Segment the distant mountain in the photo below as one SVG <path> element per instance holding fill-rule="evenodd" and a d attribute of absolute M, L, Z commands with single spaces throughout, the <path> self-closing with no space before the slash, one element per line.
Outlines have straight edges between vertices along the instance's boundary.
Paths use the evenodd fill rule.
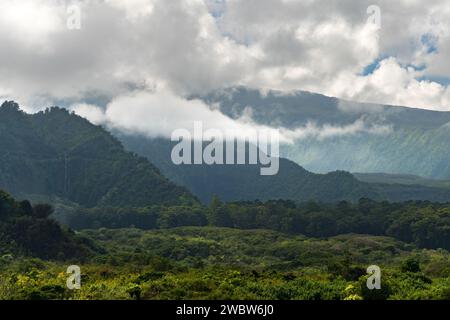
<path fill-rule="evenodd" d="M 325 202 L 334 202 L 342 200 L 355 201 L 365 197 L 377 200 L 384 199 L 377 190 L 367 183 L 361 182 L 346 172 L 334 172 L 326 174 L 316 174 L 309 172 L 292 161 L 285 159 L 280 159 L 280 169 L 278 174 L 273 176 L 260 176 L 260 165 L 174 165 L 170 158 L 173 142 L 163 139 L 150 139 L 142 137 L 117 134 L 119 138 L 127 149 L 146 157 L 153 163 L 160 168 L 163 174 L 178 184 L 185 186 L 191 191 L 204 203 L 209 203 L 214 195 L 225 201 L 233 201 L 286 199 L 290 200 L 303 201 L 315 200 Z"/>
<path fill-rule="evenodd" d="M 175 205 L 197 201 L 187 189 L 175 185 L 167 179 L 146 159 L 125 151 L 120 142 L 105 130 L 72 113 L 56 107 L 32 115 L 22 112 L 15 102 L 4 102 L 0 108 L 0 188 L 8 191 L 22 198 L 28 195 L 38 195 L 61 198 L 85 207 L 104 206 L 143 206 L 157 204 Z"/>
<path fill-rule="evenodd" d="M 429 201 L 443 203 L 450 203 L 450 189 L 446 188 L 435 187 L 431 187 L 419 185 L 404 185 L 400 184 L 380 183 L 371 183 L 370 185 L 375 189 L 382 198 L 391 202 L 421 201 Z"/>
<path fill-rule="evenodd" d="M 385 200 L 393 202 L 400 202 L 414 200 L 425 200 L 445 203 L 450 201 L 450 189 L 438 184 L 434 185 L 424 185 L 407 183 L 402 184 L 398 181 L 393 182 L 386 179 L 364 179 L 364 174 L 357 174 L 356 177 L 347 172 L 337 171 L 326 174 L 315 174 L 306 170 L 294 162 L 284 158 L 280 158 L 280 170 L 278 174 L 273 176 L 261 176 L 259 165 L 173 165 L 170 156 L 173 142 L 162 138 L 152 139 L 144 137 L 116 134 L 127 149 L 146 157 L 159 168 L 163 174 L 176 183 L 184 186 L 194 193 L 203 203 L 209 203 L 215 194 L 224 201 L 246 201 L 259 200 L 263 201 L 279 199 L 292 200 L 302 202 L 312 200 L 330 203 L 345 200 L 354 202 L 364 197 L 376 200 Z"/>
<path fill-rule="evenodd" d="M 337 170 L 343 170 L 351 172 L 381 172 L 397 174 L 410 174 L 437 179 L 450 179 L 450 112 L 440 112 L 409 108 L 371 104 L 355 103 L 301 91 L 289 94 L 272 91 L 262 93 L 256 90 L 240 87 L 214 92 L 208 95 L 194 98 L 199 98 L 210 104 L 218 106 L 222 112 L 233 118 L 238 118 L 245 114 L 251 114 L 252 119 L 258 123 L 294 129 L 302 126 L 312 121 L 318 125 L 348 126 L 362 119 L 365 124 L 377 127 L 381 125 L 392 128 L 389 133 L 379 134 L 363 132 L 321 139 L 310 137 L 298 141 L 293 145 L 287 145 L 282 148 L 281 155 L 296 162 L 308 170 L 321 173 Z"/>
<path fill-rule="evenodd" d="M 434 180 L 412 175 L 401 175 L 378 173 L 354 173 L 353 175 L 360 181 L 369 183 L 377 190 L 380 195 L 389 200 L 399 202 L 414 200 L 426 200 L 436 202 L 450 202 L 450 181 L 442 180 Z"/>
<path fill-rule="evenodd" d="M 358 180 L 349 172 L 337 171 L 325 174 L 314 174 L 289 159 L 280 158 L 280 172 L 274 176 L 260 176 L 260 165 L 222 165 L 218 166 L 196 165 L 174 165 L 170 158 L 173 143 L 168 140 L 127 136 L 116 133 L 121 142 L 107 131 L 64 109 L 55 107 L 33 115 L 23 113 L 15 102 L 5 102 L 0 109 L 0 187 L 20 198 L 45 199 L 64 207 L 94 207 L 98 206 L 137 207 L 156 205 L 172 206 L 197 203 L 197 198 L 207 204 L 215 194 L 225 201 L 285 199 L 299 201 L 315 200 L 325 202 L 334 202 L 342 200 L 356 201 L 364 197 L 376 200 L 402 201 L 413 200 L 428 200 L 442 202 L 450 202 L 450 189 L 430 182 L 417 184 L 394 181 L 357 176 Z M 122 143 L 133 153 L 126 152 Z"/>
<path fill-rule="evenodd" d="M 371 183 L 392 184 L 396 184 L 418 186 L 423 186 L 435 188 L 445 188 L 450 189 L 450 180 L 439 180 L 431 179 L 413 175 L 392 174 L 378 173 L 352 173 L 356 178 L 361 181 Z"/>

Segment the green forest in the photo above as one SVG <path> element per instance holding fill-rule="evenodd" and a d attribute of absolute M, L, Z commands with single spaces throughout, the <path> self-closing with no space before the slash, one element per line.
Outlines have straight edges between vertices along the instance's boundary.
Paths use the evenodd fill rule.
<path fill-rule="evenodd" d="M 250 300 L 270 299 L 289 300 L 355 300 L 450 299 L 450 216 L 449 189 L 430 180 L 423 185 L 386 182 L 385 178 L 371 182 L 360 181 L 348 172 L 334 172 L 322 175 L 309 172 L 291 161 L 282 158 L 280 175 L 262 179 L 256 166 L 192 168 L 176 167 L 167 163 L 168 146 L 161 140 L 137 147 L 142 141 L 121 140 L 136 153 L 128 151 L 113 134 L 64 109 L 54 107 L 32 115 L 23 112 L 15 102 L 5 102 L 0 108 L 0 190 L 0 208 L 0 300 L 64 300 L 215 299 Z M 381 290 L 368 290 L 368 266 L 378 266 L 381 270 Z M 81 288 L 72 290 L 67 286 L 69 266 L 79 266 L 81 273 Z"/>
<path fill-rule="evenodd" d="M 325 300 L 450 299 L 450 255 L 448 251 L 449 235 L 450 205 L 411 202 L 401 204 L 377 203 L 365 198 L 353 206 L 345 201 L 333 206 L 311 202 L 300 205 L 290 201 L 251 202 L 226 204 L 215 198 L 208 207 L 159 207 L 136 209 L 86 209 L 92 212 L 79 212 L 73 219 L 75 228 L 64 227 L 52 219 L 53 208 L 47 204 L 32 205 L 27 201 L 18 202 L 5 192 L 0 192 L 0 199 L 0 299 L 74 299 L 78 300 L 117 299 L 228 299 L 245 300 L 274 299 Z M 378 265 L 382 271 L 382 290 L 367 290 L 367 267 L 371 265 Z M 81 269 L 81 290 L 69 290 L 66 285 L 68 277 L 66 270 L 69 265 L 78 265 Z M 96 223 L 107 227 L 95 228 Z"/>
<path fill-rule="evenodd" d="M 405 306 L 401 314 L 430 305 L 430 314 L 436 313 L 436 307 L 450 303 L 450 0 L 355 1 L 351 0 L 0 0 L 0 306 L 10 306 L 15 317 L 23 310 L 36 317 L 41 306 L 44 317 L 91 316 L 97 307 L 103 320 L 106 310 L 127 319 L 143 308 L 143 318 L 186 319 L 242 318 L 287 319 L 324 311 L 350 316 L 387 315 L 386 308 Z"/>
<path fill-rule="evenodd" d="M 165 207 L 157 206 L 141 208 L 117 208 L 111 207 L 74 210 L 67 214 L 65 218 L 68 225 L 74 229 L 93 229 L 101 227 L 114 229 L 134 227 L 147 230 L 156 229 L 163 229 L 187 226 L 211 226 L 242 229 L 267 229 L 281 232 L 286 234 L 301 235 L 320 238 L 352 233 L 391 237 L 404 242 L 413 244 L 421 248 L 441 248 L 450 250 L 450 205 L 433 203 L 426 201 L 413 201 L 401 203 L 377 202 L 364 198 L 355 204 L 344 201 L 334 204 L 323 204 L 311 201 L 306 203 L 297 204 L 292 201 L 283 200 L 263 202 L 258 201 L 244 202 L 222 203 L 216 196 L 208 207 L 199 205 L 192 207 L 185 206 Z"/>

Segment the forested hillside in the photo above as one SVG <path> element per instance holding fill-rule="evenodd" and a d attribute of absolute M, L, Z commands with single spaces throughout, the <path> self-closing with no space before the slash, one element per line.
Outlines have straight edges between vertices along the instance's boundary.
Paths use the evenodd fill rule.
<path fill-rule="evenodd" d="M 182 204 L 196 202 L 193 196 L 184 188 L 176 186 L 161 175 L 158 169 L 151 164 L 146 159 L 124 151 L 121 143 L 101 127 L 93 125 L 86 120 L 67 111 L 56 107 L 31 115 L 22 112 L 14 102 L 5 102 L 0 108 L 0 183 L 0 187 L 18 196 L 39 195 L 56 196 L 87 207 L 102 205 L 125 206 L 142 206 L 156 204 Z"/>
<path fill-rule="evenodd" d="M 41 204 L 32 206 L 28 201 L 17 202 L 6 192 L 0 190 L 0 257 L 7 258 L 3 255 L 20 256 L 31 256 L 54 260 L 77 259 L 81 262 L 94 254 L 95 246 L 91 242 L 84 238 L 78 236 L 72 231 L 61 228 L 60 225 L 49 217 L 53 212 L 53 208 L 45 204 Z"/>
<path fill-rule="evenodd" d="M 381 199 L 379 193 L 367 183 L 360 182 L 347 172 L 334 172 L 322 175 L 309 172 L 292 161 L 285 159 L 280 159 L 280 169 L 277 175 L 270 176 L 260 176 L 260 165 L 174 165 L 170 159 L 171 147 L 175 144 L 168 140 L 162 139 L 149 139 L 144 137 L 119 135 L 119 138 L 127 149 L 146 157 L 160 169 L 162 173 L 173 181 L 186 187 L 205 203 L 209 203 L 215 194 L 225 201 L 286 199 L 298 201 L 318 200 L 328 202 L 343 200 L 356 201 L 363 197 Z"/>
<path fill-rule="evenodd" d="M 349 134 L 331 136 L 322 140 L 316 136 L 306 136 L 291 145 L 285 145 L 282 149 L 281 155 L 300 164 L 308 170 L 319 173 L 341 170 L 352 172 L 378 172 L 398 174 L 409 174 L 438 179 L 450 179 L 450 149 L 448 145 L 450 138 L 450 112 L 441 112 L 402 107 L 351 102 L 308 92 L 301 91 L 285 94 L 275 91 L 263 92 L 243 87 L 237 87 L 215 92 L 199 98 L 212 105 L 217 105 L 221 111 L 233 118 L 238 118 L 245 114 L 251 114 L 251 118 L 257 123 L 293 129 L 305 126 L 308 122 L 314 123 L 319 127 L 325 125 L 341 128 L 349 127 L 357 121 L 363 121 L 365 128 L 391 128 L 389 132 L 382 134 L 369 133 L 363 130 Z"/>
<path fill-rule="evenodd" d="M 95 228 L 75 233 L 48 218 L 53 209 L 47 205 L 32 205 L 27 201 L 17 202 L 5 192 L 0 192 L 0 299 L 31 299 L 35 300 L 72 299 L 264 299 L 349 300 L 419 299 L 449 299 L 449 248 L 449 206 L 428 203 L 410 203 L 400 204 L 378 203 L 363 198 L 357 206 L 342 202 L 337 205 L 321 205 L 313 202 L 298 206 L 291 201 L 249 202 L 224 204 L 215 198 L 209 207 L 181 208 L 119 210 L 110 208 L 85 209 L 77 223 L 85 223 L 81 228 Z M 377 264 L 383 271 L 383 290 L 366 290 L 367 266 Z M 67 289 L 67 266 L 75 263 L 82 269 L 80 290 Z M 139 228 L 160 230 L 147 231 L 136 229 L 107 230 L 133 224 Z M 369 235 L 345 234 L 351 232 L 368 233 Z M 199 227 L 177 227 L 194 225 Z"/>
<path fill-rule="evenodd" d="M 160 169 L 162 173 L 173 181 L 186 187 L 205 203 L 209 203 L 215 194 L 225 201 L 254 200 L 267 200 L 280 199 L 300 201 L 316 200 L 329 203 L 344 200 L 355 202 L 364 197 L 376 200 L 385 200 L 395 202 L 400 202 L 412 200 L 427 200 L 437 202 L 450 202 L 450 189 L 439 184 L 433 185 L 391 183 L 387 183 L 383 180 L 361 181 L 348 172 L 338 171 L 325 174 L 315 174 L 306 170 L 294 162 L 284 158 L 280 158 L 280 170 L 278 174 L 273 176 L 261 176 L 257 165 L 241 165 L 237 166 L 229 165 L 178 165 L 174 165 L 170 158 L 172 144 L 169 140 L 117 134 L 119 138 L 127 149 L 146 157 Z"/>
<path fill-rule="evenodd" d="M 394 174 L 376 173 L 352 173 L 358 180 L 370 183 L 391 184 L 397 184 L 415 186 L 424 186 L 433 188 L 450 189 L 450 180 L 437 180 L 433 179 L 423 178 L 419 176 L 411 175 Z"/>
<path fill-rule="evenodd" d="M 211 226 L 245 229 L 268 229 L 290 234 L 301 234 L 309 237 L 322 238 L 351 233 L 393 237 L 406 243 L 412 243 L 419 247 L 450 250 L 450 205 L 427 202 L 408 202 L 400 203 L 378 202 L 368 199 L 360 199 L 356 205 L 343 201 L 336 204 L 322 204 L 315 202 L 310 202 L 298 204 L 292 201 L 275 200 L 264 202 L 254 201 L 223 203 L 215 197 L 209 207 L 202 206 L 188 207 L 109 208 L 79 209 L 67 214 L 66 223 L 73 228 L 78 230 L 104 227 L 112 229 L 134 227 L 148 230 L 173 228 L 187 226 Z"/>

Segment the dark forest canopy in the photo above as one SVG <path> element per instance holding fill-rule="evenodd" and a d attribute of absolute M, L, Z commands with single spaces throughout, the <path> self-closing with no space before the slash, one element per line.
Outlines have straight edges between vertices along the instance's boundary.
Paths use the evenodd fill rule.
<path fill-rule="evenodd" d="M 214 198 L 209 207 L 201 206 L 188 207 L 182 206 L 134 208 L 120 208 L 108 207 L 104 208 L 80 209 L 71 213 L 67 218 L 68 225 L 76 229 L 86 229 L 103 227 L 110 228 L 120 228 L 135 227 L 145 229 L 152 229 L 171 228 L 185 226 L 203 226 L 207 225 L 243 229 L 268 229 L 290 234 L 301 234 L 311 237 L 323 238 L 350 233 L 389 236 L 408 243 L 413 243 L 420 247 L 450 249 L 450 204 L 438 204 L 425 201 L 413 201 L 400 203 L 378 202 L 362 198 L 358 203 L 354 204 L 344 201 L 334 204 L 324 204 L 316 202 L 298 203 L 283 200 L 262 202 L 258 201 L 225 203 L 221 202 L 218 198 Z"/>
<path fill-rule="evenodd" d="M 82 261 L 93 254 L 93 244 L 83 238 L 76 236 L 74 232 L 68 229 L 62 227 L 50 217 L 53 212 L 53 208 L 49 205 L 45 204 L 38 204 L 33 206 L 27 201 L 16 202 L 8 193 L 0 190 L 0 255 L 9 254 L 38 257 L 44 259 L 55 259 L 60 260 L 77 259 Z"/>
<path fill-rule="evenodd" d="M 159 170 L 145 159 L 124 150 L 122 144 L 103 128 L 92 124 L 85 119 L 58 107 L 54 107 L 32 115 L 22 112 L 15 102 L 5 102 L 0 108 L 0 183 L 0 187 L 17 196 L 38 195 L 56 196 L 86 207 L 93 207 L 97 205 L 130 206 L 142 206 L 160 204 L 176 205 L 198 202 L 187 189 L 177 186 L 164 177 Z"/>

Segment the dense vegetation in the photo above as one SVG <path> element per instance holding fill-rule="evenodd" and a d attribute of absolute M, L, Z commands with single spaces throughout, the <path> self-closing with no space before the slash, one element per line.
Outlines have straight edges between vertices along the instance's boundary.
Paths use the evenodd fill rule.
<path fill-rule="evenodd" d="M 315 174 L 310 172 L 293 162 L 284 158 L 280 158 L 280 172 L 274 176 L 260 176 L 260 166 L 254 165 L 225 166 L 221 165 L 174 165 L 170 158 L 172 142 L 164 139 L 150 139 L 145 137 L 121 135 L 117 134 L 127 149 L 147 158 L 160 169 L 162 173 L 173 181 L 188 188 L 204 203 L 209 203 L 215 194 L 225 201 L 244 201 L 282 199 L 297 201 L 304 201 L 313 200 L 332 203 L 343 200 L 357 202 L 360 198 L 365 197 L 381 201 L 401 202 L 411 200 L 427 200 L 435 202 L 450 202 L 450 189 L 446 184 L 424 179 L 418 180 L 413 184 L 408 181 L 402 184 L 403 180 L 377 180 L 365 181 L 346 172 L 341 171 L 324 174 Z"/>
<path fill-rule="evenodd" d="M 439 180 L 424 178 L 414 175 L 396 174 L 374 173 L 352 173 L 358 180 L 370 183 L 384 184 L 397 185 L 422 186 L 434 188 L 445 189 L 450 189 L 450 180 Z"/>
<path fill-rule="evenodd" d="M 0 299 L 223 299 L 397 299 L 450 299 L 450 258 L 448 252 L 443 250 L 420 250 L 390 238 L 352 235 L 319 240 L 298 236 L 291 236 L 271 231 L 257 230 L 247 231 L 219 228 L 192 227 L 157 231 L 145 231 L 134 229 L 112 230 L 102 229 L 82 232 L 82 235 L 90 238 L 106 249 L 105 253 L 97 255 L 88 262 L 81 264 L 82 276 L 81 290 L 69 291 L 65 285 L 68 276 L 65 272 L 69 263 L 48 262 L 35 259 L 21 259 L 14 261 L 0 260 Z M 382 268 L 382 290 L 368 291 L 366 285 L 366 268 L 374 263 Z"/>
<path fill-rule="evenodd" d="M 216 198 L 209 207 L 158 207 L 111 212 L 101 220 L 100 208 L 85 214 L 85 219 L 96 218 L 97 228 L 79 233 L 61 227 L 49 217 L 53 208 L 45 204 L 32 206 L 27 201 L 17 202 L 6 193 L 0 191 L 0 299 L 315 299 L 450 299 L 450 254 L 445 249 L 418 249 L 418 246 L 435 247 L 443 240 L 444 247 L 448 244 L 449 206 L 428 203 L 390 204 L 361 200 L 357 207 L 344 202 L 334 206 L 311 203 L 298 206 L 288 201 L 253 202 L 223 204 Z M 366 267 L 374 264 L 382 268 L 382 290 L 371 291 L 366 288 Z M 82 268 L 82 289 L 73 291 L 66 287 L 66 268 L 74 263 Z M 98 228 L 102 226 L 113 228 L 132 221 L 142 228 L 162 228 L 157 230 Z M 361 228 L 352 232 L 387 233 L 393 237 L 354 234 L 331 236 L 352 231 L 346 228 Z M 173 228 L 179 225 L 198 225 L 199 227 Z M 229 226 L 234 228 L 208 227 L 207 223 L 219 226 Z M 283 232 L 264 230 L 264 228 L 278 229 Z"/>
<path fill-rule="evenodd" d="M 37 196 L 57 197 L 84 207 L 107 206 L 120 207 L 162 205 L 189 205 L 198 201 L 187 189 L 205 203 L 209 203 L 215 193 L 225 201 L 235 201 L 283 199 L 298 201 L 313 200 L 332 203 L 342 200 L 355 202 L 364 197 L 379 200 L 399 201 L 412 200 L 428 200 L 436 202 L 450 202 L 450 189 L 438 188 L 431 186 L 408 186 L 371 184 L 360 181 L 347 172 L 340 171 L 322 175 L 309 172 L 288 159 L 280 159 L 280 173 L 274 176 L 260 176 L 260 167 L 255 165 L 237 166 L 175 166 L 170 159 L 172 143 L 164 140 L 152 140 L 136 137 L 121 137 L 127 148 L 142 156 L 126 152 L 120 142 L 104 129 L 62 109 L 54 107 L 33 115 L 23 113 L 15 102 L 5 102 L 0 108 L 0 150 L 0 187 L 23 199 Z M 182 187 L 174 185 L 165 176 Z M 159 169 L 152 165 L 148 160 L 155 164 Z"/>
<path fill-rule="evenodd" d="M 367 199 L 361 199 L 356 205 L 344 201 L 337 204 L 323 204 L 312 202 L 297 204 L 291 201 L 246 202 L 224 203 L 215 198 L 209 207 L 198 206 L 194 207 L 181 207 L 113 208 L 78 209 L 67 214 L 65 218 L 66 223 L 75 229 L 88 229 L 97 228 L 101 226 L 109 228 L 122 228 L 135 227 L 146 229 L 171 228 L 183 226 L 203 226 L 207 225 L 243 229 L 270 229 L 289 234 L 302 234 L 308 236 L 321 238 L 351 233 L 366 234 L 381 236 L 389 236 L 408 243 L 413 243 L 419 247 L 428 248 L 439 248 L 450 249 L 450 205 L 427 202 L 413 202 L 399 203 L 377 202 Z"/>
<path fill-rule="evenodd" d="M 159 147 L 151 154 L 173 181 L 178 176 L 205 202 L 212 198 L 208 206 L 202 204 L 184 188 L 173 184 L 145 159 L 125 151 L 120 143 L 106 131 L 62 109 L 52 108 L 34 115 L 24 114 L 13 101 L 0 106 L 0 185 L 21 198 L 31 196 L 30 201 L 17 201 L 6 192 L 0 191 L 0 299 L 358 299 L 450 299 L 450 204 L 415 201 L 392 203 L 381 200 L 399 190 L 395 184 L 371 184 L 359 181 L 347 172 L 336 172 L 325 175 L 312 174 L 289 160 L 281 160 L 280 176 L 261 178 L 258 167 L 179 167 L 175 169 L 165 157 L 171 153 Z M 369 291 L 366 284 L 368 265 L 379 265 L 382 270 L 382 290 Z M 67 266 L 80 265 L 82 272 L 82 288 L 73 291 L 66 288 Z M 420 191 L 412 183 L 401 196 L 412 197 Z M 223 202 L 212 195 L 216 192 L 227 200 L 262 199 L 253 201 Z M 49 201 L 56 206 L 40 204 Z M 271 200 L 275 198 L 296 200 Z"/>
<path fill-rule="evenodd" d="M 235 201 L 283 199 L 298 201 L 304 201 L 313 200 L 329 202 L 334 202 L 342 200 L 356 201 L 363 197 L 368 197 L 374 199 L 383 199 L 378 191 L 369 184 L 358 180 L 348 173 L 340 171 L 322 175 L 311 173 L 295 163 L 286 159 L 280 159 L 280 169 L 277 175 L 269 176 L 260 176 L 260 165 L 174 165 L 170 158 L 173 142 L 163 139 L 151 139 L 143 137 L 118 135 L 126 148 L 138 154 L 147 158 L 159 168 L 163 174 L 178 184 L 185 186 L 204 203 L 209 203 L 215 194 L 225 201 Z"/>
<path fill-rule="evenodd" d="M 122 145 L 110 134 L 100 127 L 93 125 L 84 119 L 59 108 L 51 108 L 33 115 L 27 114 L 19 110 L 19 106 L 13 102 L 5 102 L 0 108 L 0 150 L 0 187 L 22 198 L 35 194 L 59 197 L 87 207 L 99 205 L 130 206 L 143 206 L 157 204 L 179 204 L 194 203 L 198 201 L 184 188 L 176 186 L 163 177 L 158 170 L 145 159 L 124 151 Z"/>
<path fill-rule="evenodd" d="M 72 231 L 61 228 L 60 225 L 49 217 L 52 213 L 52 207 L 44 204 L 32 206 L 28 201 L 17 202 L 8 194 L 0 190 L 0 256 L 6 257 L 11 254 L 16 255 L 34 256 L 46 259 L 57 259 L 61 260 L 72 259 L 84 260 L 89 256 L 93 254 L 94 245 L 89 241 L 84 238 L 75 235 Z"/>

